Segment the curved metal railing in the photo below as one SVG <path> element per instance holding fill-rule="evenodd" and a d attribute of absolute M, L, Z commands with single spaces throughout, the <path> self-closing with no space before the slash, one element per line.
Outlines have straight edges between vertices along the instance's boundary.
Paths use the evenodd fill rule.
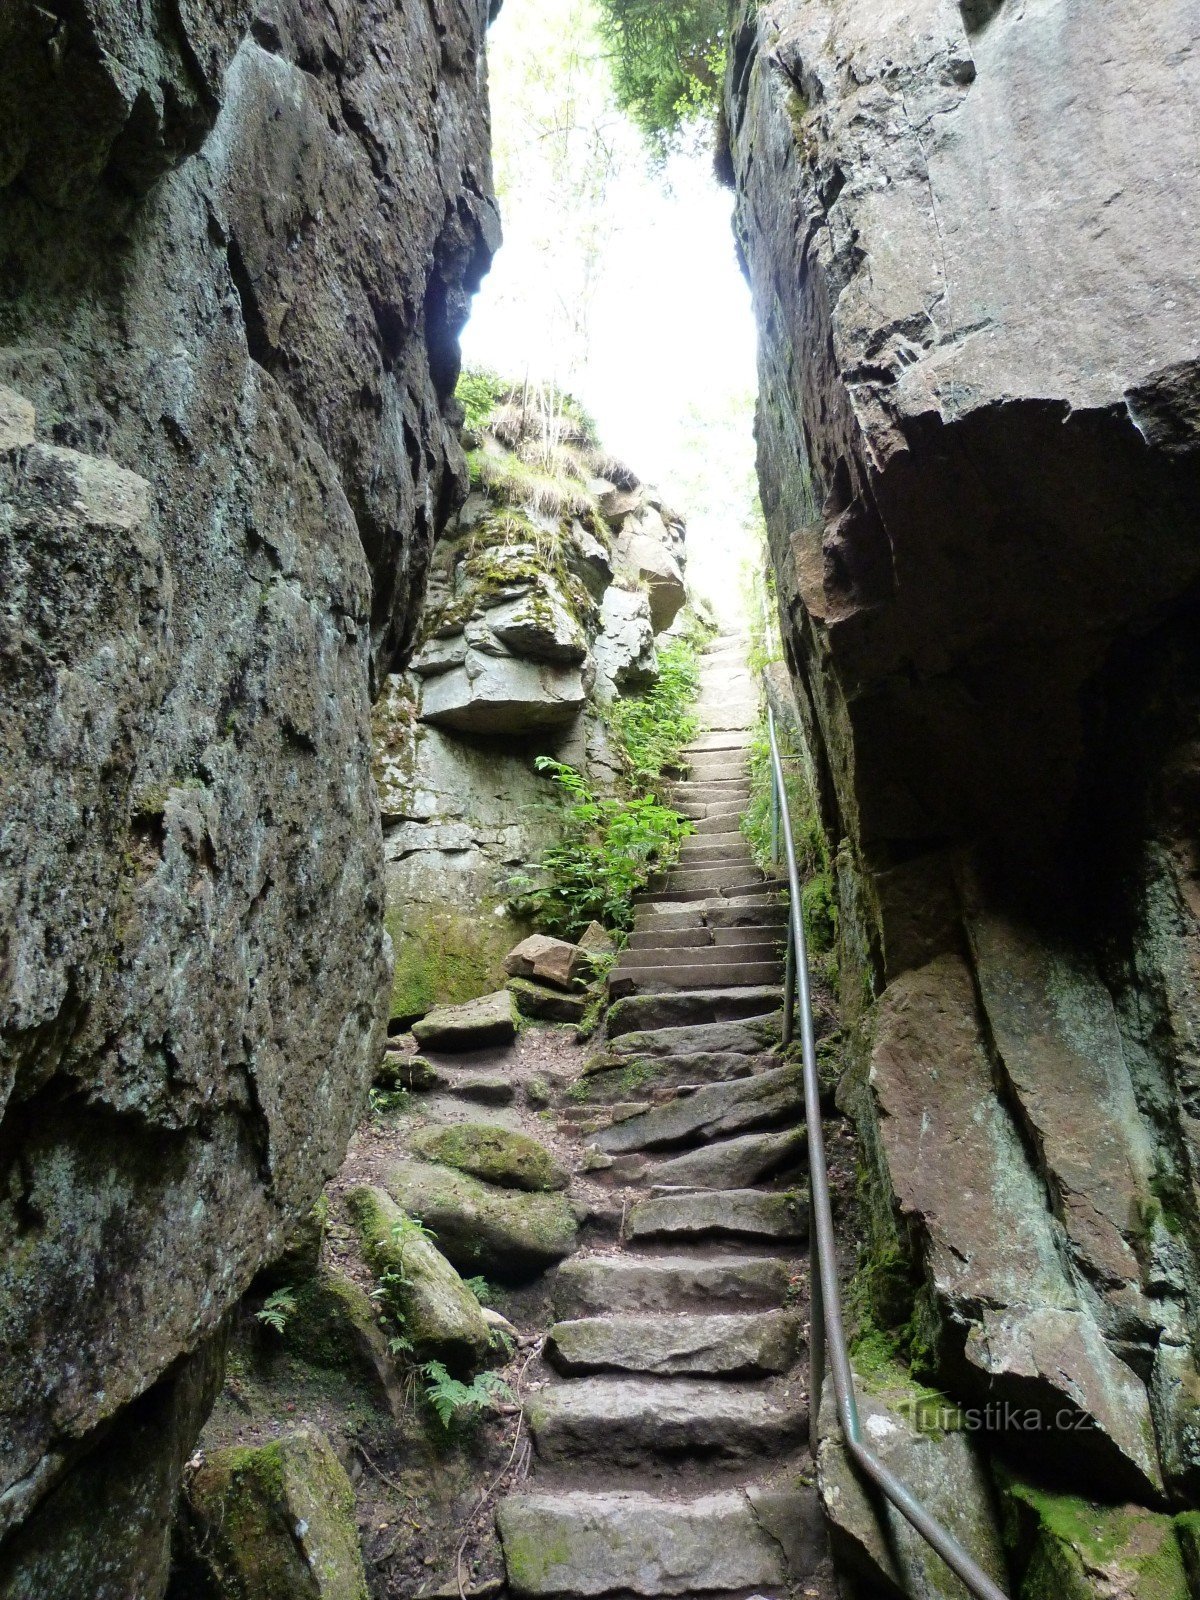
<path fill-rule="evenodd" d="M 815 1437 L 827 1355 L 845 1447 L 854 1463 L 946 1563 L 978 1600 L 1008 1600 L 1004 1593 L 914 1495 L 864 1444 L 844 1329 L 823 1136 L 807 952 L 803 921 L 800 879 L 773 710 L 768 706 L 767 719 L 772 767 L 772 842 L 776 864 L 782 834 L 790 900 L 784 993 L 783 1038 L 786 1046 L 793 1037 L 798 998 L 810 1174 L 811 1327 L 810 1332 L 810 1423 Z"/>

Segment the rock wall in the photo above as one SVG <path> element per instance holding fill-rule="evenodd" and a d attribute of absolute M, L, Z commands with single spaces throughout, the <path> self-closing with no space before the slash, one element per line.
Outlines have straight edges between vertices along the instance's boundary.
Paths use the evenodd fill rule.
<path fill-rule="evenodd" d="M 375 758 L 384 828 L 388 922 L 397 954 L 392 1013 L 397 1025 L 439 1001 L 462 1001 L 503 983 L 502 958 L 526 930 L 512 923 L 505 904 L 513 875 L 529 868 L 559 834 L 547 781 L 534 764 L 541 755 L 571 764 L 601 790 L 611 788 L 622 770 L 601 710 L 621 695 L 649 689 L 659 673 L 655 639 L 673 624 L 685 602 L 685 524 L 652 489 L 604 453 L 589 422 L 567 397 L 542 396 L 479 374 L 464 379 L 464 392 L 479 394 L 479 414 L 465 434 L 473 490 L 437 547 L 431 569 L 428 604 L 410 669 L 387 678 L 375 715 Z"/>
<path fill-rule="evenodd" d="M 0 1590 L 12 1596 L 161 1594 L 166 1519 L 181 1464 L 203 1416 L 210 1347 L 225 1314 L 339 1161 L 381 1044 L 388 973 L 380 828 L 370 768 L 370 687 L 408 648 L 434 539 L 467 487 L 450 405 L 458 368 L 457 330 L 499 234 L 490 187 L 482 0 L 403 8 L 370 0 L 254 0 L 131 6 L 95 0 L 46 7 L 17 0 L 0 17 L 0 812 L 0 1424 Z M 113 1467 L 134 1453 L 141 1479 Z M 129 1490 L 101 1499 L 96 1482 Z"/>
<path fill-rule="evenodd" d="M 1011 1401 L 1035 1419 L 1024 1433 L 997 1422 L 993 1451 L 1110 1499 L 1187 1504 L 1200 1494 L 1197 1352 L 1200 1145 L 1196 1116 L 1200 978 L 1197 879 L 1200 527 L 1200 150 L 1186 114 L 1200 92 L 1200 32 L 1185 0 L 1140 7 L 1127 0 L 908 0 L 769 0 L 743 6 L 734 32 L 726 108 L 739 237 L 760 323 L 759 467 L 787 651 L 840 860 L 844 954 L 868 984 L 842 983 L 863 1046 L 859 1072 L 846 1085 L 870 1158 L 872 1308 L 920 1368 L 962 1403 Z"/>

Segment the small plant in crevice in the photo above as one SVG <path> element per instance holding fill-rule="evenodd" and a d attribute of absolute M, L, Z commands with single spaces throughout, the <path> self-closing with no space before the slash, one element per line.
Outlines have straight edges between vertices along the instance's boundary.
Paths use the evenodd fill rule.
<path fill-rule="evenodd" d="M 449 1432 L 477 1421 L 486 1410 L 493 1409 L 497 1403 L 514 1403 L 515 1398 L 509 1385 L 495 1371 L 477 1374 L 468 1385 L 451 1376 L 444 1364 L 432 1360 L 422 1369 L 428 1381 L 424 1396 L 436 1414 L 444 1430 Z"/>
<path fill-rule="evenodd" d="M 403 1088 L 388 1088 L 372 1087 L 369 1091 L 368 1099 L 370 1114 L 379 1121 L 389 1115 L 405 1114 L 410 1108 L 411 1102 L 409 1092 Z"/>
<path fill-rule="evenodd" d="M 420 1239 L 433 1243 L 434 1237 L 419 1219 L 406 1216 L 393 1223 L 391 1230 L 392 1243 L 398 1248 L 393 1257 L 395 1264 L 379 1274 L 376 1286 L 371 1292 L 371 1298 L 378 1303 L 380 1320 L 388 1334 L 388 1349 L 392 1355 L 411 1355 L 414 1347 L 408 1331 L 403 1292 L 410 1281 L 403 1267 L 400 1251 L 407 1240 Z"/>
<path fill-rule="evenodd" d="M 272 1292 L 255 1315 L 256 1320 L 269 1327 L 277 1334 L 283 1334 L 289 1319 L 296 1309 L 297 1298 L 295 1292 L 287 1285 Z"/>
<path fill-rule="evenodd" d="M 539 859 L 540 882 L 522 874 L 510 879 L 511 909 L 516 915 L 532 919 L 541 930 L 568 938 L 577 937 L 592 920 L 611 928 L 626 929 L 632 923 L 633 896 L 647 884 L 652 873 L 664 871 L 676 862 L 682 842 L 693 830 L 691 823 L 647 794 L 626 798 L 597 795 L 582 775 L 573 768 L 550 757 L 538 757 L 536 767 L 549 776 L 560 797 L 560 837 Z"/>
<path fill-rule="evenodd" d="M 464 1280 L 465 1285 L 474 1296 L 481 1306 L 488 1307 L 494 1306 L 495 1292 L 493 1287 L 485 1277 L 477 1275 Z"/>

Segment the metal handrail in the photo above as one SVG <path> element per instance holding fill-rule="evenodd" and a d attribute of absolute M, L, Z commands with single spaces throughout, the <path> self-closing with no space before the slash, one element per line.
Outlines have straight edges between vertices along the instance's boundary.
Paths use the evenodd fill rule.
<path fill-rule="evenodd" d="M 777 865 L 780 833 L 784 843 L 790 900 L 783 1019 L 783 1041 L 786 1047 L 793 1037 L 795 1004 L 798 992 L 810 1174 L 810 1248 L 815 1256 L 811 1288 L 810 1368 L 810 1412 L 820 1404 L 827 1353 L 841 1429 L 851 1459 L 937 1553 L 978 1600 L 1008 1600 L 998 1586 L 901 1481 L 864 1446 L 843 1322 L 823 1135 L 807 950 L 803 922 L 800 879 L 773 711 L 768 704 L 767 720 L 772 766 L 772 846 Z M 809 1421 L 816 1441 L 816 1416 Z"/>

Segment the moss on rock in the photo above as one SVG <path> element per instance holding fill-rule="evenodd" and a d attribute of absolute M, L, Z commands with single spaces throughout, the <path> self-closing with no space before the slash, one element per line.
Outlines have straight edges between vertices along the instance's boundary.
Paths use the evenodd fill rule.
<path fill-rule="evenodd" d="M 368 1594 L 356 1530 L 354 1494 L 348 1479 L 324 1433 L 308 1425 L 261 1446 L 231 1448 L 211 1453 L 191 1473 L 185 1486 L 189 1544 L 216 1592 L 233 1600 L 367 1600 Z"/>
<path fill-rule="evenodd" d="M 503 960 L 511 941 L 511 924 L 494 927 L 486 915 L 432 910 L 426 907 L 390 906 L 384 919 L 396 954 L 389 1015 L 393 1021 L 417 1018 L 437 1006 L 458 1004 L 499 988 L 505 983 Z"/>
<path fill-rule="evenodd" d="M 413 1148 L 423 1157 L 500 1187 L 539 1192 L 564 1189 L 570 1180 L 567 1170 L 544 1146 L 528 1135 L 485 1123 L 469 1123 L 422 1131 L 412 1139 Z"/>
<path fill-rule="evenodd" d="M 1098 1593 L 1118 1594 L 1131 1600 L 1188 1600 L 1190 1591 L 1174 1518 L 1136 1505 L 1103 1505 L 1077 1496 L 1055 1493 L 1003 1473 L 999 1474 L 1004 1537 L 1020 1577 L 1019 1600 L 1093 1600 Z"/>

